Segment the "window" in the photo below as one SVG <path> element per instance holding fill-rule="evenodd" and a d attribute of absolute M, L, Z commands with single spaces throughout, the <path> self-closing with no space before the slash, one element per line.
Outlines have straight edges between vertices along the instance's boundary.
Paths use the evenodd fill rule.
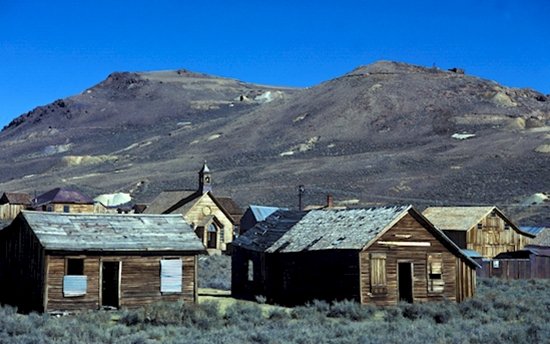
<path fill-rule="evenodd" d="M 386 269 L 386 254 L 382 253 L 370 253 L 370 276 L 371 292 L 373 295 L 380 294 L 387 294 Z"/>
<path fill-rule="evenodd" d="M 492 263 L 494 269 L 496 269 L 500 268 L 500 261 L 498 260 L 494 260 Z"/>
<path fill-rule="evenodd" d="M 67 258 L 66 263 L 66 275 L 84 275 L 84 259 Z"/>
<path fill-rule="evenodd" d="M 249 282 L 253 282 L 254 280 L 254 265 L 252 260 L 248 260 L 247 273 L 247 278 Z"/>
<path fill-rule="evenodd" d="M 70 211 L 70 206 L 68 205 L 64 205 L 63 208 L 63 212 L 65 213 L 69 213 Z"/>
<path fill-rule="evenodd" d="M 84 273 L 84 259 L 78 258 L 68 258 L 65 262 L 65 275 L 63 279 L 63 297 L 73 297 L 82 296 L 86 295 L 87 289 L 87 277 Z"/>
<path fill-rule="evenodd" d="M 427 270 L 428 292 L 439 293 L 443 292 L 444 288 L 444 281 L 442 277 L 442 263 L 442 253 L 432 253 L 427 255 Z"/>
<path fill-rule="evenodd" d="M 477 229 L 482 229 L 483 227 L 482 223 L 478 223 L 477 225 Z"/>
<path fill-rule="evenodd" d="M 504 230 L 509 230 L 511 228 L 510 225 L 511 224 L 505 223 L 504 228 Z"/>
<path fill-rule="evenodd" d="M 182 293 L 182 272 L 183 268 L 181 259 L 164 259 L 160 261 L 161 269 L 161 293 Z"/>

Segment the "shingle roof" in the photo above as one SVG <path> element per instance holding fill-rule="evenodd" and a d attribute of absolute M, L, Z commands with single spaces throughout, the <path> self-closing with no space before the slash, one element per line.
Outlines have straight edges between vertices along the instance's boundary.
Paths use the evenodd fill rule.
<path fill-rule="evenodd" d="M 164 191 L 159 194 L 147 207 L 143 213 L 148 214 L 161 214 L 166 211 L 180 201 L 196 193 L 196 191 L 182 190 L 174 190 L 170 191 Z"/>
<path fill-rule="evenodd" d="M 311 251 L 333 249 L 361 249 L 409 209 L 409 206 L 397 206 L 395 207 L 385 207 L 362 209 L 338 210 L 312 210 L 306 215 L 268 249 L 267 252 L 298 252 L 306 250 Z"/>
<path fill-rule="evenodd" d="M 222 207 L 232 218 L 234 223 L 239 223 L 241 216 L 242 218 L 243 212 L 242 210 L 239 206 L 231 197 L 220 197 L 214 196 L 215 200 L 221 208 Z"/>
<path fill-rule="evenodd" d="M 190 225 L 186 223 L 181 215 L 90 214 L 76 214 L 22 211 L 21 215 L 36 235 L 41 244 L 48 250 L 77 251 L 204 251 L 204 246 L 193 231 Z"/>
<path fill-rule="evenodd" d="M 396 207 L 383 207 L 363 209 L 337 210 L 312 210 L 308 212 L 284 211 L 277 211 L 235 240 L 234 245 L 246 247 L 250 249 L 261 250 L 268 252 L 294 252 L 333 249 L 361 249 L 378 234 L 410 208 L 410 206 L 400 206 Z"/>
<path fill-rule="evenodd" d="M 531 239 L 530 242 L 532 245 L 545 246 L 550 247 L 550 228 L 546 227 L 544 229 L 537 234 L 535 238 Z"/>
<path fill-rule="evenodd" d="M 39 195 L 34 201 L 34 205 L 39 206 L 44 204 L 55 203 L 62 203 L 85 204 L 92 204 L 94 203 L 93 199 L 87 196 L 76 190 L 63 188 L 56 188 Z"/>
<path fill-rule="evenodd" d="M 438 228 L 441 230 L 456 230 L 467 231 L 481 221 L 481 219 L 494 210 L 495 206 L 488 206 L 484 207 L 431 207 L 426 209 L 422 214 Z"/>
<path fill-rule="evenodd" d="M 523 231 L 509 219 L 495 206 L 488 206 L 484 207 L 431 207 L 426 209 L 422 214 L 439 229 L 444 230 L 467 231 L 478 224 L 483 218 L 493 211 L 500 215 L 511 227 L 515 231 L 523 235 L 530 237 L 534 237 L 533 234 Z"/>
<path fill-rule="evenodd" d="M 24 205 L 30 205 L 32 199 L 30 195 L 26 193 L 9 192 L 5 192 L 0 198 L 0 204 L 7 204 L 5 203 Z"/>

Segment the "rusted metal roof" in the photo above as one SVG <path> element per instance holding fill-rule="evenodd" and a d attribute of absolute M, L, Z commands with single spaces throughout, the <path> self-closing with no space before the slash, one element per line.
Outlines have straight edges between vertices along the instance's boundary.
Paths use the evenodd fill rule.
<path fill-rule="evenodd" d="M 45 204 L 58 203 L 85 204 L 94 204 L 93 199 L 79 191 L 72 189 L 60 188 L 56 188 L 39 195 L 33 200 L 34 208 Z"/>
<path fill-rule="evenodd" d="M 32 200 L 32 199 L 30 195 L 26 193 L 10 192 L 5 192 L 0 198 L 0 204 L 8 204 L 6 203 L 17 205 L 30 205 Z"/>
<path fill-rule="evenodd" d="M 204 246 L 181 215 L 106 214 L 78 214 L 23 211 L 21 216 L 28 224 L 46 250 L 77 251 L 204 251 Z"/>

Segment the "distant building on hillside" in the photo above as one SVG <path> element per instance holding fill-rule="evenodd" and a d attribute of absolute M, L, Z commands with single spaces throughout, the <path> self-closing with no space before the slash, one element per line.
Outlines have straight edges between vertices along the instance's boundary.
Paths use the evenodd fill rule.
<path fill-rule="evenodd" d="M 94 213 L 94 201 L 93 199 L 77 190 L 66 188 L 55 188 L 38 196 L 33 200 L 30 209 L 38 211 L 73 213 Z"/>
<path fill-rule="evenodd" d="M 523 231 L 507 217 L 496 206 L 488 206 L 484 207 L 431 207 L 426 209 L 422 214 L 439 229 L 443 231 L 452 241 L 462 249 L 472 250 L 478 252 L 483 258 L 492 258 L 500 253 L 521 250 L 534 235 Z"/>
<path fill-rule="evenodd" d="M 237 231 L 242 212 L 239 206 L 229 197 L 218 197 L 213 195 L 212 188 L 212 174 L 205 161 L 202 168 L 199 172 L 199 181 L 197 190 L 184 190 L 164 191 L 151 202 L 144 211 L 145 214 L 182 214 L 187 222 L 192 225 L 196 233 L 210 252 L 221 251 L 226 251 L 229 243 L 233 241 L 234 233 Z"/>

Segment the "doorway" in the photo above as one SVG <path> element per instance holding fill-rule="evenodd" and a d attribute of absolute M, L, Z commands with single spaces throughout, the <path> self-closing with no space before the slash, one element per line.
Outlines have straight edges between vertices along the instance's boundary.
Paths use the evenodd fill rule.
<path fill-rule="evenodd" d="M 118 308 L 120 304 L 119 300 L 120 296 L 120 262 L 102 262 L 102 296 L 101 307 L 111 307 Z"/>
<path fill-rule="evenodd" d="M 412 303 L 413 301 L 413 283 L 412 279 L 413 271 L 413 264 L 409 262 L 402 263 L 398 263 L 398 281 L 399 301 L 402 301 Z"/>

